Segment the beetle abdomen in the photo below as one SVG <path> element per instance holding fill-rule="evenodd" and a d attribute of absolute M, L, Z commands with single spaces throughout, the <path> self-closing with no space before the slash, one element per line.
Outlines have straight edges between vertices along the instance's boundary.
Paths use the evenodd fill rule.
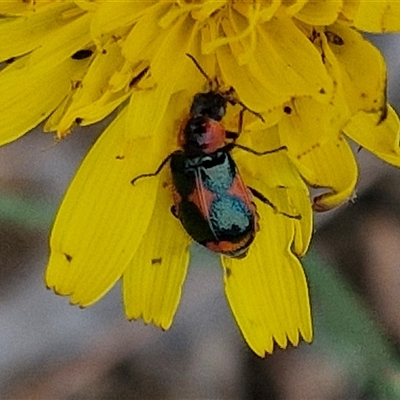
<path fill-rule="evenodd" d="M 185 229 L 194 240 L 215 252 L 230 256 L 237 257 L 244 255 L 254 238 L 256 227 L 255 206 L 251 201 L 251 196 L 243 182 L 229 153 L 221 151 L 214 154 L 190 159 L 178 154 L 171 159 L 171 168 L 175 193 L 174 198 L 176 215 L 180 220 Z"/>

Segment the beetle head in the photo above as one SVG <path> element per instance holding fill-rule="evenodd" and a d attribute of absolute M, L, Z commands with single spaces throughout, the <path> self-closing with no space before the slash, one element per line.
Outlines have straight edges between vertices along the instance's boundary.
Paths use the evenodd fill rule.
<path fill-rule="evenodd" d="M 219 92 L 213 91 L 209 91 L 204 93 L 199 93 L 194 96 L 190 111 L 190 113 L 193 117 L 200 116 L 207 117 L 216 121 L 221 121 L 225 114 L 228 101 L 224 95 Z"/>

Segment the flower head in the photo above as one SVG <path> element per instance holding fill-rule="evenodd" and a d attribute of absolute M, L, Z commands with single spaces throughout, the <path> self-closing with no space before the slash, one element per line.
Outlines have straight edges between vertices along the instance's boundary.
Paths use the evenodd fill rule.
<path fill-rule="evenodd" d="M 228 107 L 223 123 L 228 130 L 237 130 L 241 104 L 263 118 L 246 111 L 238 143 L 261 152 L 286 146 L 288 151 L 259 156 L 235 148 L 231 152 L 246 185 L 259 191 L 269 201 L 256 203 L 260 226 L 248 255 L 240 259 L 222 257 L 226 294 L 237 322 L 249 346 L 260 356 L 273 350 L 274 342 L 283 347 L 313 338 L 307 284 L 299 259 L 308 250 L 312 229 L 312 207 L 305 181 L 312 186 L 328 189 L 312 201 L 314 209 L 320 211 L 335 207 L 353 195 L 357 177 L 357 166 L 347 136 L 388 162 L 400 165 L 398 118 L 385 102 L 386 69 L 382 56 L 356 29 L 374 32 L 396 31 L 400 28 L 400 3 L 387 1 L 232 1 L 127 1 L 123 2 L 77 1 L 43 1 L 25 2 L 15 1 L 0 3 L 0 59 L 11 63 L 0 73 L 0 90 L 2 101 L 0 141 L 6 143 L 17 138 L 45 119 L 44 129 L 63 137 L 77 125 L 88 125 L 100 120 L 119 107 L 119 113 L 88 154 L 66 194 L 56 219 L 51 238 L 51 254 L 46 276 L 47 285 L 60 294 L 71 296 L 71 302 L 84 307 L 95 303 L 122 277 L 126 316 L 131 319 L 139 318 L 168 330 L 176 311 L 189 260 L 188 247 L 192 240 L 172 213 L 171 171 L 167 168 L 133 186 L 129 183 L 136 176 L 154 172 L 166 156 L 177 149 L 177 135 L 195 94 L 206 90 L 207 82 L 185 54 L 190 53 L 210 77 L 216 77 L 225 88 L 233 87 L 239 103 Z M 300 221 L 287 215 L 301 215 Z"/>

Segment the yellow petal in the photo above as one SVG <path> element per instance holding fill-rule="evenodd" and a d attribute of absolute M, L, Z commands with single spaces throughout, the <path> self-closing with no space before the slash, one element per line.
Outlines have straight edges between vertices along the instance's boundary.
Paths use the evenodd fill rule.
<path fill-rule="evenodd" d="M 344 0 L 342 9 L 341 13 L 341 17 L 347 24 L 351 24 L 357 11 L 359 7 L 359 5 L 363 0 Z"/>
<path fill-rule="evenodd" d="M 274 204 L 278 212 L 301 217 L 301 219 L 291 219 L 296 228 L 293 252 L 300 257 L 305 254 L 310 243 L 313 227 L 312 211 L 308 188 L 287 155 L 287 151 L 283 150 L 275 153 L 260 156 L 249 153 L 238 148 L 233 153 L 235 159 L 247 185 L 254 188 Z M 260 152 L 279 148 L 278 130 L 276 126 L 271 128 L 247 133 L 241 137 L 240 143 L 247 139 L 244 144 L 252 149 Z M 258 199 L 254 199 L 258 209 L 269 206 L 261 203 Z"/>
<path fill-rule="evenodd" d="M 167 186 L 163 183 L 171 180 L 169 172 L 166 167 L 160 174 L 160 183 L 156 202 L 150 224 L 142 240 L 138 250 L 123 275 L 123 290 L 126 315 L 128 319 L 143 318 L 145 323 L 152 323 L 164 329 L 168 329 L 172 323 L 173 318 L 178 306 L 189 260 L 189 252 L 188 247 L 191 241 L 179 222 L 170 211 L 172 200 L 171 186 Z"/>
<path fill-rule="evenodd" d="M 307 37 L 300 31 L 292 21 L 286 18 L 276 18 L 266 23 L 258 30 L 259 36 L 259 48 L 254 52 L 254 56 L 257 60 L 264 73 L 263 83 L 267 79 L 273 83 L 273 93 L 284 93 L 289 98 L 303 96 L 310 96 L 322 102 L 327 102 L 332 95 L 333 87 L 331 79 L 327 73 L 320 56 L 318 52 Z"/>
<path fill-rule="evenodd" d="M 275 98 L 272 94 L 265 90 L 259 90 L 262 85 L 247 69 L 247 66 L 240 66 L 230 50 L 227 46 L 223 46 L 217 49 L 217 53 L 218 63 L 220 67 L 223 82 L 234 87 L 240 99 L 246 106 L 255 111 L 261 112 L 270 111 L 273 109 L 283 101 L 284 101 L 282 97 Z"/>
<path fill-rule="evenodd" d="M 308 98 L 297 98 L 290 103 L 285 107 L 285 111 L 279 124 L 279 134 L 282 144 L 289 147 L 290 152 L 298 156 L 307 153 L 322 142 L 329 140 L 338 136 L 340 131 L 335 132 L 331 124 L 332 117 L 330 113 L 331 109 L 325 105 Z"/>
<path fill-rule="evenodd" d="M 160 18 L 164 15 L 171 6 L 169 2 L 160 2 L 152 8 L 152 12 L 147 13 L 143 16 L 138 21 L 127 36 L 126 40 L 122 48 L 122 52 L 124 56 L 133 63 L 143 59 L 151 59 L 153 54 L 159 49 L 167 31 L 163 30 L 159 23 Z M 185 35 L 184 38 L 188 36 Z"/>
<path fill-rule="evenodd" d="M 366 40 L 357 32 L 341 25 L 337 24 L 329 27 L 325 33 L 329 47 L 335 60 L 333 60 L 331 55 L 325 45 L 325 54 L 328 61 L 337 65 L 340 70 L 340 76 L 334 78 L 340 82 L 340 87 L 343 91 L 346 102 L 352 115 L 359 110 L 382 113 L 386 111 L 386 71 L 385 62 L 379 50 Z"/>
<path fill-rule="evenodd" d="M 70 100 L 68 109 L 64 111 L 62 118 L 58 123 L 57 130 L 62 133 L 67 132 L 78 118 L 81 125 L 87 125 L 98 121 L 102 119 L 110 113 L 129 96 L 129 92 L 123 91 L 115 94 L 109 80 L 112 76 L 123 64 L 123 59 L 120 52 L 120 47 L 117 43 L 113 42 L 105 45 L 104 50 L 96 55 L 90 65 L 85 76 L 78 86 L 73 96 Z"/>
<path fill-rule="evenodd" d="M 49 65 L 57 65 L 72 55 L 77 51 L 85 48 L 91 42 L 91 38 L 89 29 L 92 16 L 91 14 L 87 13 L 69 21 L 69 23 L 53 32 L 51 36 L 46 37 L 46 41 L 27 58 L 27 63 L 32 66 Z"/>
<path fill-rule="evenodd" d="M 348 125 L 344 128 L 344 132 L 353 140 L 366 149 L 370 151 L 387 162 L 400 167 L 400 149 L 399 145 L 400 141 L 400 126 L 399 119 L 395 111 L 389 105 L 387 118 L 382 122 L 380 122 L 380 116 L 363 112 L 360 112 L 351 119 Z"/>
<path fill-rule="evenodd" d="M 73 3 L 54 3 L 44 7 L 40 7 L 36 12 L 28 13 L 23 17 L 7 19 L 0 24 L 0 37 L 2 38 L 0 42 L 0 61 L 25 54 L 35 49 L 44 44 L 55 31 L 63 26 L 68 22 L 61 17 L 63 13 L 76 7 Z M 9 2 L 2 2 L 3 4 Z"/>
<path fill-rule="evenodd" d="M 71 80 L 81 77 L 87 67 L 87 62 L 84 60 L 80 61 L 69 59 L 68 59 L 54 66 L 50 64 L 44 68 L 43 65 L 25 66 L 25 59 L 21 59 L 16 61 L 0 73 L 0 96 L 2 105 L 0 113 L 0 144 L 4 144 L 16 139 L 36 126 L 50 114 L 61 102 L 67 95 L 71 89 Z"/>
<path fill-rule="evenodd" d="M 321 104 L 306 98 L 300 98 L 293 102 L 289 112 L 284 116 L 279 124 L 279 133 L 283 144 L 288 145 L 289 153 L 298 170 L 309 185 L 319 188 L 329 188 L 329 192 L 322 194 L 314 199 L 314 208 L 319 211 L 328 210 L 338 205 L 352 196 L 357 179 L 358 169 L 352 150 L 336 125 L 340 119 L 335 114 L 335 109 L 328 105 Z M 332 116 L 329 111 L 333 112 Z"/>
<path fill-rule="evenodd" d="M 329 25 L 336 21 L 342 9 L 343 5 L 343 0 L 325 0 L 319 1 L 312 0 L 308 1 L 300 1 L 296 3 L 303 3 L 305 5 L 299 8 L 298 12 L 295 13 L 291 12 L 292 15 L 298 19 L 310 25 Z M 290 11 L 288 12 L 297 10 L 296 4 L 292 5 Z"/>
<path fill-rule="evenodd" d="M 130 181 L 140 173 L 154 171 L 162 158 L 169 139 L 164 130 L 171 128 L 171 119 L 168 114 L 159 116 L 153 106 L 160 97 L 159 89 L 137 92 L 132 98 L 136 113 L 132 114 L 135 131 L 127 130 L 126 116 L 130 114 L 125 110 L 101 136 L 83 162 L 68 191 L 58 212 L 51 237 L 51 253 L 46 278 L 47 285 L 60 294 L 71 295 L 71 301 L 82 306 L 90 305 L 101 297 L 120 277 L 137 249 L 150 221 L 156 197 L 158 179 L 146 180 L 139 185 L 132 186 Z"/>
<path fill-rule="evenodd" d="M 10 0 L 8 1 L 1 1 L 0 4 L 0 14 L 6 16 L 18 16 L 32 10 L 31 4 L 27 2 L 22 2 L 18 0 Z"/>
<path fill-rule="evenodd" d="M 29 54 L 17 60 L 7 68 L 0 73 L 0 94 L 3 104 L 1 111 L 5 115 L 1 119 L 0 128 L 5 128 L 0 130 L 0 143 L 6 143 L 17 138 L 31 129 L 48 116 L 59 105 L 65 106 L 65 102 L 61 103 L 73 89 L 73 83 L 80 80 L 88 65 L 88 60 L 73 60 L 70 56 L 83 47 L 90 41 L 89 32 L 89 25 L 90 15 L 82 15 L 72 20 L 67 18 L 69 23 L 52 32 L 51 38 L 47 40 Z"/>
<path fill-rule="evenodd" d="M 91 24 L 91 32 L 95 41 L 102 41 L 102 37 L 122 27 L 131 25 L 149 9 L 156 1 L 140 1 L 122 2 L 118 0 L 116 1 L 99 2 L 99 6 L 93 17 Z"/>
<path fill-rule="evenodd" d="M 380 33 L 383 32 L 396 32 L 400 30 L 400 0 L 380 0 L 378 1 L 360 1 L 359 6 L 353 18 L 353 25 L 358 29 L 363 31 Z"/>
<path fill-rule="evenodd" d="M 224 0 L 216 2 L 217 1 L 211 0 L 205 0 L 201 4 L 197 4 L 195 3 L 192 5 L 193 9 L 191 12 L 192 17 L 200 21 L 203 21 L 211 17 L 213 13 L 224 7 L 227 2 L 228 4 L 228 0 Z M 194 5 L 201 6 L 200 10 L 196 9 Z M 238 4 L 236 2 L 235 6 Z"/>
<path fill-rule="evenodd" d="M 312 186 L 318 188 L 329 188 L 329 191 L 315 197 L 313 206 L 316 211 L 324 211 L 329 210 L 352 198 L 358 175 L 358 168 L 351 148 L 343 136 L 337 139 L 325 142 L 312 149 L 306 154 L 297 156 L 296 164 L 300 172 L 306 181 Z"/>
<path fill-rule="evenodd" d="M 305 6 L 308 2 L 308 0 L 304 1 L 298 0 L 300 1 L 289 2 L 285 4 L 285 10 L 287 14 L 291 16 L 296 14 L 300 12 Z"/>
<path fill-rule="evenodd" d="M 184 15 L 179 18 L 172 27 L 164 32 L 159 30 L 158 19 L 168 3 L 160 3 L 160 7 L 157 7 L 157 13 L 146 16 L 135 27 L 132 31 L 123 47 L 123 54 L 129 59 L 133 61 L 135 57 L 151 59 L 151 76 L 157 84 L 162 86 L 168 95 L 184 90 L 190 93 L 194 93 L 204 86 L 204 77 L 197 71 L 192 62 L 185 54 L 188 53 L 194 56 L 202 66 L 203 64 L 203 59 L 199 57 L 199 44 L 200 38 L 199 27 Z M 184 104 L 182 108 L 189 108 L 189 104 Z M 185 103 L 189 102 L 187 95 Z M 182 117 L 175 114 L 176 118 Z M 154 41 L 155 36 L 159 40 Z M 147 47 L 151 47 L 150 51 Z M 155 103 L 154 107 L 158 107 Z"/>
<path fill-rule="evenodd" d="M 241 260 L 222 257 L 225 273 L 224 277 L 226 294 L 233 313 L 245 339 L 254 352 L 263 358 L 266 353 L 272 353 L 274 340 L 281 348 L 286 348 L 289 340 L 294 345 L 298 345 L 300 335 L 308 342 L 312 340 L 312 328 L 307 284 L 302 266 L 296 257 L 290 252 L 290 248 L 294 233 L 294 226 L 286 217 L 275 214 L 266 208 L 261 214 L 260 229 L 252 246 L 247 256 Z"/>
<path fill-rule="evenodd" d="M 191 51 L 193 47 L 197 49 L 197 42 L 199 38 L 197 25 L 194 26 L 192 21 L 184 15 L 168 30 L 168 34 L 163 36 L 162 46 L 153 58 L 151 66 L 151 72 L 157 82 L 167 81 L 165 87 L 174 87 L 174 92 L 186 89 L 185 82 L 191 83 L 194 80 L 197 84 L 200 79 L 205 79 L 199 74 L 182 77 L 186 71 L 191 62 L 185 54 Z M 169 66 L 175 65 L 174 69 Z M 192 55 L 196 56 L 196 52 Z"/>
<path fill-rule="evenodd" d="M 257 29 L 257 40 L 251 52 L 246 50 L 251 47 L 251 41 L 247 38 L 240 43 L 234 42 L 217 49 L 217 54 L 224 81 L 235 88 L 240 98 L 249 108 L 259 111 L 272 109 L 288 101 L 293 97 L 303 96 L 310 96 L 327 103 L 332 95 L 333 86 L 330 78 L 323 64 L 319 53 L 312 44 L 294 24 L 287 18 L 274 18 Z M 230 25 L 225 24 L 225 31 L 229 30 Z"/>

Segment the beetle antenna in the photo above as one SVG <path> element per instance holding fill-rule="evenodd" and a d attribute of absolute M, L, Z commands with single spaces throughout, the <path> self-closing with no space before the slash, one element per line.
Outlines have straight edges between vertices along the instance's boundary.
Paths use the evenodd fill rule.
<path fill-rule="evenodd" d="M 187 55 L 193 62 L 202 75 L 205 77 L 208 82 L 210 86 L 211 87 L 212 87 L 213 81 L 207 74 L 204 70 L 200 65 L 196 59 L 190 54 L 186 53 L 186 57 Z M 218 85 L 218 82 L 217 83 Z"/>

